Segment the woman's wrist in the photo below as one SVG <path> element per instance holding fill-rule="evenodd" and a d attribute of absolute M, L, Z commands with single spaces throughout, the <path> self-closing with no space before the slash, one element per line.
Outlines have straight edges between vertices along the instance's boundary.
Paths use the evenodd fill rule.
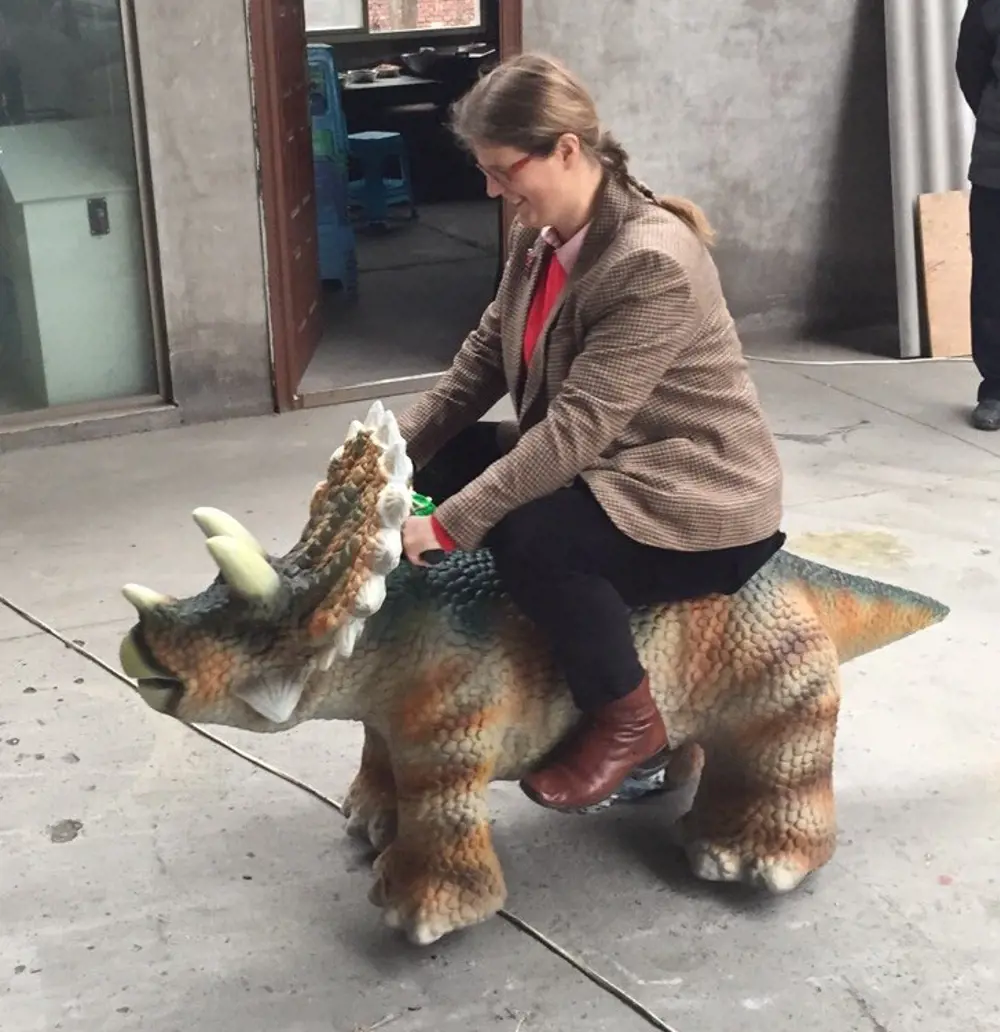
<path fill-rule="evenodd" d="M 435 515 L 430 516 L 432 530 L 437 540 L 444 551 L 450 552 L 456 550 L 456 544 Z"/>

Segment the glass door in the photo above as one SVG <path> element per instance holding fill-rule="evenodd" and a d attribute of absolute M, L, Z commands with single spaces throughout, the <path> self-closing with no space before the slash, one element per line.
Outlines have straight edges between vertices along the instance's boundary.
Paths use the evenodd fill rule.
<path fill-rule="evenodd" d="M 118 0 L 4 0 L 0 8 L 0 419 L 13 413 L 87 405 L 160 393 L 160 382 L 143 217 L 145 183 L 141 183 L 134 128 L 128 36 Z"/>

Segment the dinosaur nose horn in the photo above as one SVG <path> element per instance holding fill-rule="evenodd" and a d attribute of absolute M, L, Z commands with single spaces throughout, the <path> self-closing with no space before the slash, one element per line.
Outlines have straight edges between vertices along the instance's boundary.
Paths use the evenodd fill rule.
<path fill-rule="evenodd" d="M 154 590 L 138 584 L 126 584 L 122 589 L 122 594 L 136 609 L 141 614 L 150 611 L 158 606 L 171 603 L 170 597 Z"/>

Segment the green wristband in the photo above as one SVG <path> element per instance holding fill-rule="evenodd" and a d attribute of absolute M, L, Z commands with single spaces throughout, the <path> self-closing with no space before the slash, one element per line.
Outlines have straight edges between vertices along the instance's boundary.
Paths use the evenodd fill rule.
<path fill-rule="evenodd" d="M 436 507 L 431 498 L 417 493 L 413 491 L 411 510 L 412 514 L 416 516 L 429 516 L 435 511 Z"/>

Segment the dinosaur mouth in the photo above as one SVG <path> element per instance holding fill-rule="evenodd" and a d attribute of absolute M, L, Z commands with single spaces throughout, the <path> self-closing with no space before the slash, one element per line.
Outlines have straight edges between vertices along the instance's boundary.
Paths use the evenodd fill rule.
<path fill-rule="evenodd" d="M 156 712 L 173 716 L 184 694 L 184 685 L 171 674 L 160 667 L 152 657 L 137 625 L 132 628 L 122 641 L 119 654 L 121 669 L 130 677 L 136 680 L 136 689 L 141 698 Z"/>

